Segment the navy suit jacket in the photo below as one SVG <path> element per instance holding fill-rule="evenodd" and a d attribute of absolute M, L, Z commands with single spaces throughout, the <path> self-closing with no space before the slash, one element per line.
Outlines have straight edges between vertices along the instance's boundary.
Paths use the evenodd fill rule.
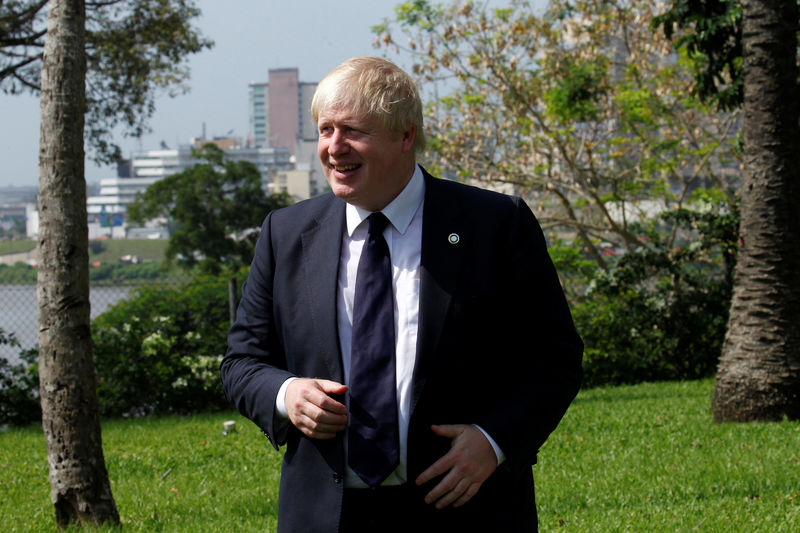
<path fill-rule="evenodd" d="M 408 442 L 408 476 L 412 480 L 449 450 L 450 442 L 431 433 L 431 424 L 478 424 L 494 438 L 507 457 L 467 505 L 436 512 L 421 504 L 427 524 L 457 531 L 536 531 L 536 514 L 531 467 L 539 450 L 577 393 L 581 378 L 582 343 L 577 334 L 541 230 L 529 208 L 521 199 L 431 177 L 426 171 L 420 275 L 420 309 L 417 353 L 414 371 Z M 342 502 L 345 460 L 342 436 L 326 441 L 307 438 L 292 426 L 276 424 L 275 399 L 280 386 L 290 375 L 344 381 L 337 331 L 337 272 L 345 223 L 345 203 L 330 193 L 269 214 L 264 222 L 221 370 L 225 393 L 239 411 L 258 425 L 276 448 L 286 442 L 281 477 L 278 520 L 278 532 L 337 532 Z M 436 480 L 419 489 L 419 502 L 432 487 Z M 413 516 L 416 511 L 399 509 L 398 516 Z"/>

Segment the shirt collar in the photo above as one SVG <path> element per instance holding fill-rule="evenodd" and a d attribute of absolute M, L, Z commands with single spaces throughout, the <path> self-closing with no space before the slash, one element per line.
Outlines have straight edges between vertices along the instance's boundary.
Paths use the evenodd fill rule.
<path fill-rule="evenodd" d="M 409 182 L 398 196 L 381 211 L 389 220 L 394 227 L 400 234 L 404 234 L 424 198 L 425 184 L 421 168 L 415 164 L 415 170 Z M 372 212 L 360 208 L 348 203 L 346 207 L 346 220 L 348 237 L 352 235 L 355 230 Z"/>

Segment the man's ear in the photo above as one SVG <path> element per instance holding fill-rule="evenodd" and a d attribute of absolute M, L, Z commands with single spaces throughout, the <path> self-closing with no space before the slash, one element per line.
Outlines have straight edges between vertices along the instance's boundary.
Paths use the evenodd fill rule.
<path fill-rule="evenodd" d="M 414 143 L 416 132 L 416 125 L 411 125 L 409 129 L 402 134 L 402 152 L 406 153 L 413 150 Z"/>

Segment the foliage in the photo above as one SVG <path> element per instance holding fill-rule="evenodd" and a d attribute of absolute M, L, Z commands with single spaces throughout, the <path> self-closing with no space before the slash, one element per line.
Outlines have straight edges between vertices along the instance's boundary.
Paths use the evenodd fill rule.
<path fill-rule="evenodd" d="M 193 0 L 110 0 L 86 3 L 87 109 L 85 136 L 97 162 L 109 162 L 120 158 L 120 149 L 110 141 L 112 131 L 121 126 L 124 135 L 139 136 L 150 131 L 147 122 L 154 112 L 155 100 L 165 90 L 171 95 L 185 92 L 189 71 L 186 61 L 189 56 L 212 46 L 212 42 L 204 38 L 192 24 L 200 14 Z M 5 93 L 15 94 L 26 90 L 39 93 L 42 53 L 47 31 L 47 0 L 12 0 L 0 3 L 0 85 Z"/>
<path fill-rule="evenodd" d="M 227 405 L 221 389 L 218 368 L 226 347 L 226 339 L 229 326 L 228 277 L 199 277 L 181 286 L 158 284 L 147 285 L 135 290 L 129 298 L 115 305 L 92 321 L 94 360 L 101 414 L 108 416 L 130 416 L 157 413 L 183 413 L 218 409 Z M 0 357 L 0 424 L 20 425 L 39 419 L 37 350 L 21 351 L 21 363 L 12 364 Z M 0 328 L 0 344 L 19 346 L 13 334 L 6 335 Z M 235 276 L 239 287 L 246 277 L 244 270 Z"/>
<path fill-rule="evenodd" d="M 537 15 L 529 1 L 510 0 L 507 7 L 495 8 L 486 3 L 457 2 L 444 5 L 418 0 L 398 5 L 395 19 L 374 27 L 376 43 L 407 56 L 424 88 L 433 89 L 426 118 L 431 140 L 428 156 L 434 170 L 446 176 L 478 182 L 527 197 L 545 228 L 563 235 L 574 234 L 584 253 L 603 269 L 609 265 L 603 246 L 630 251 L 646 246 L 636 235 L 635 226 L 658 211 L 682 209 L 691 191 L 704 186 L 728 192 L 730 183 L 738 178 L 737 113 L 717 113 L 690 95 L 695 65 L 662 35 L 653 35 L 651 25 L 657 7 L 642 0 L 582 0 L 577 2 L 553 0 L 544 15 Z M 407 46 L 394 35 L 400 31 L 408 38 Z"/>
<path fill-rule="evenodd" d="M 119 303 L 93 321 L 94 352 L 101 412 L 105 415 L 132 415 L 174 412 L 194 412 L 198 410 L 218 408 L 226 405 L 218 375 L 218 366 L 225 351 L 227 331 L 230 325 L 228 311 L 228 278 L 199 277 L 178 289 L 157 284 L 137 289 L 132 297 Z M 246 273 L 240 272 L 237 276 L 239 284 L 243 282 Z"/>
<path fill-rule="evenodd" d="M 688 209 L 665 213 L 639 228 L 639 237 L 650 242 L 647 246 L 618 256 L 609 270 L 587 270 L 562 252 L 553 255 L 560 273 L 571 275 L 570 295 L 576 325 L 585 343 L 584 363 L 585 383 L 590 386 L 661 380 L 697 379 L 712 375 L 716 369 L 725 332 L 732 287 L 732 273 L 735 263 L 738 211 L 729 209 L 728 203 L 708 201 L 710 196 L 698 194 L 692 210 Z M 680 234 L 675 248 L 668 248 L 670 231 Z M 585 279 L 585 285 L 575 284 L 578 279 Z"/>
<path fill-rule="evenodd" d="M 90 269 L 90 280 L 92 284 L 117 285 L 122 285 L 152 281 L 164 279 L 168 274 L 155 263 L 128 264 L 116 263 L 104 263 Z"/>
<path fill-rule="evenodd" d="M 661 27 L 669 40 L 675 37 L 677 46 L 685 47 L 691 57 L 697 64 L 693 92 L 702 99 L 714 101 L 720 108 L 729 110 L 739 107 L 743 101 L 742 18 L 742 4 L 736 0 L 672 0 L 667 11 L 653 19 L 652 26 L 656 28 Z"/>
<path fill-rule="evenodd" d="M 90 255 L 97 255 L 103 253 L 106 249 L 106 245 L 104 241 L 95 239 L 89 241 L 89 249 Z"/>
<path fill-rule="evenodd" d="M 708 424 L 708 405 L 713 383 L 706 381 L 650 384 L 583 390 L 542 449 L 534 471 L 540 531 L 582 533 L 673 531 L 788 533 L 800 530 L 800 496 L 797 484 L 800 461 L 796 450 L 800 429 L 797 423 L 755 424 Z M 103 430 L 105 454 L 125 532 L 184 532 L 275 531 L 281 454 L 272 450 L 256 426 L 233 412 L 184 417 L 176 416 L 104 421 Z M 58 532 L 52 518 L 42 431 L 37 427 L 0 431 L 0 489 L 4 497 L 3 511 L 9 531 Z M 237 432 L 222 435 L 223 421 L 236 420 Z M 115 533 L 120 529 L 101 525 L 95 531 Z"/>
<path fill-rule="evenodd" d="M 21 350 L 20 355 L 21 363 L 14 364 L 0 356 L 0 427 L 7 425 L 24 425 L 40 419 L 41 414 L 38 391 L 38 373 L 35 361 L 36 354 L 35 350 Z M 0 327 L 0 345 L 8 345 L 19 349 L 19 343 L 13 333 L 6 334 L 4 330 Z"/>
<path fill-rule="evenodd" d="M 0 284 L 9 285 L 31 285 L 36 284 L 37 279 L 36 269 L 26 263 L 18 262 L 13 265 L 0 264 Z"/>
<path fill-rule="evenodd" d="M 158 218 L 168 219 L 171 236 L 165 254 L 168 261 L 177 260 L 179 265 L 190 269 L 198 265 L 205 272 L 216 273 L 225 268 L 234 270 L 251 263 L 260 224 L 269 211 L 288 205 L 291 199 L 286 193 L 266 195 L 261 187 L 261 178 L 257 168 L 250 162 L 225 160 L 222 151 L 211 143 L 194 152 L 195 157 L 206 161 L 181 172 L 167 177 L 153 184 L 127 208 L 131 220 L 139 223 Z"/>

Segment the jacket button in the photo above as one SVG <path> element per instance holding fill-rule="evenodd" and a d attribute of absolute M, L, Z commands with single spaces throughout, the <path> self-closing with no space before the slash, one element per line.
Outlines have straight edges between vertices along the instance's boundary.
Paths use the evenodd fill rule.
<path fill-rule="evenodd" d="M 340 473 L 336 472 L 333 475 L 333 479 L 334 483 L 339 484 L 342 482 L 342 476 Z"/>

